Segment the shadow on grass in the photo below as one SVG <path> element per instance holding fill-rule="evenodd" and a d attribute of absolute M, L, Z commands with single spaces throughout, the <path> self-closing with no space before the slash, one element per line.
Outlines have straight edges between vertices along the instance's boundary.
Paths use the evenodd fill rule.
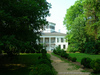
<path fill-rule="evenodd" d="M 17 66 L 16 64 L 16 66 L 12 64 L 8 65 L 10 64 L 8 64 L 0 66 L 0 75 L 28 75 L 30 70 L 27 65 L 27 68 L 26 66 L 22 67 L 23 66 Z"/>
<path fill-rule="evenodd" d="M 38 61 L 38 57 L 42 55 L 40 54 L 20 54 L 22 55 L 14 56 L 10 57 L 6 55 L 2 56 L 0 56 L 0 75 L 29 75 L 30 69 L 28 68 L 32 65 L 36 65 Z"/>

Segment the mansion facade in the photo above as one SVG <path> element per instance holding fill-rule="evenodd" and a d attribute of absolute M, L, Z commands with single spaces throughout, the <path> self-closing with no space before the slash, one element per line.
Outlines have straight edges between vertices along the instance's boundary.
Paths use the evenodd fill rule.
<path fill-rule="evenodd" d="M 65 39 L 66 34 L 58 32 L 55 31 L 55 23 L 53 23 L 49 22 L 49 25 L 45 26 L 44 30 L 45 28 L 45 30 L 42 31 L 42 36 L 40 36 L 40 43 L 44 45 L 45 46 L 47 51 L 51 51 L 57 47 L 58 46 L 62 49 L 67 50 L 68 45 L 68 41 L 67 43 Z"/>

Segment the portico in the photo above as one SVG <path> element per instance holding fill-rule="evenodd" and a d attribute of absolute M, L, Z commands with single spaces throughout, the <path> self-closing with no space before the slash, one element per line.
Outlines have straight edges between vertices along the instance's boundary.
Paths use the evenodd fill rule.
<path fill-rule="evenodd" d="M 56 47 L 58 46 L 62 48 L 60 49 L 66 49 L 68 44 L 66 44 L 65 39 L 64 40 L 65 36 L 59 36 L 56 35 L 59 34 L 59 33 L 54 33 L 56 34 L 55 36 L 46 36 L 46 33 L 44 37 L 44 35 L 41 36 L 40 43 L 44 45 L 45 47 L 46 45 L 46 50 L 52 51 L 50 50 L 52 50 Z M 53 33 L 51 33 L 51 34 L 55 34 Z M 48 33 L 47 32 L 47 34 L 48 34 Z"/>

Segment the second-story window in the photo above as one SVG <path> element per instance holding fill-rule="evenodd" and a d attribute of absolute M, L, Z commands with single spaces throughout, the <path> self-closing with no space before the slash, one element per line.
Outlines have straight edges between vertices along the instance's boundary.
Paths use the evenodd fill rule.
<path fill-rule="evenodd" d="M 54 26 L 50 26 L 51 29 L 55 29 L 55 27 Z"/>
<path fill-rule="evenodd" d="M 59 38 L 57 38 L 57 42 L 59 42 Z"/>
<path fill-rule="evenodd" d="M 63 46 L 64 50 L 66 47 L 64 44 Z"/>
<path fill-rule="evenodd" d="M 65 39 L 61 38 L 61 42 L 64 42 L 64 40 Z"/>

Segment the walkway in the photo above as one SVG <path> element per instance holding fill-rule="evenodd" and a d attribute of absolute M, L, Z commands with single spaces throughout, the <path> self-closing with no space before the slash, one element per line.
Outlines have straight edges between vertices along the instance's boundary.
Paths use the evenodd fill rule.
<path fill-rule="evenodd" d="M 89 75 L 91 73 L 87 72 L 80 72 L 84 69 L 79 68 L 79 69 L 75 67 L 77 66 L 70 64 L 72 63 L 67 63 L 58 58 L 59 57 L 53 56 L 51 53 L 51 58 L 49 59 L 53 60 L 52 65 L 58 73 L 58 75 Z"/>

